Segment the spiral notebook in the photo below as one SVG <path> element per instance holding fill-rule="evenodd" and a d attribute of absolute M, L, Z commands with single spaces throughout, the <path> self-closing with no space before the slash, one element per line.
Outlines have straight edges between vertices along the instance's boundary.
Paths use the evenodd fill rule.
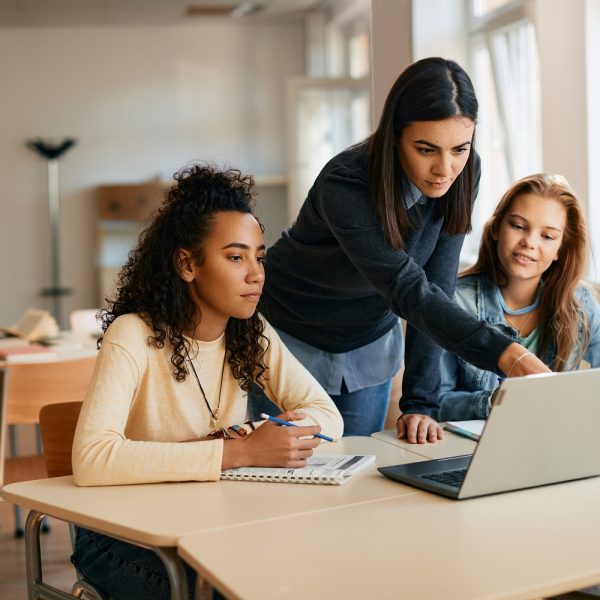
<path fill-rule="evenodd" d="M 243 467 L 225 470 L 221 474 L 221 479 L 228 480 L 257 481 L 263 482 L 308 483 L 341 485 L 345 483 L 367 467 L 375 463 L 375 455 L 321 455 L 309 457 L 306 467 L 296 469 L 282 468 L 248 467 Z"/>

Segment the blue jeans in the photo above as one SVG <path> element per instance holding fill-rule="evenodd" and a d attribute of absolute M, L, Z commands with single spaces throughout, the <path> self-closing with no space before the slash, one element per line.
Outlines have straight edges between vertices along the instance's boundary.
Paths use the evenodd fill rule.
<path fill-rule="evenodd" d="M 75 548 L 71 561 L 85 578 L 112 600 L 170 600 L 170 585 L 166 570 L 161 560 L 153 551 L 81 528 L 77 528 Z M 194 598 L 194 589 L 196 577 L 196 572 L 184 563 L 187 579 L 190 598 Z"/>
<path fill-rule="evenodd" d="M 387 412 L 391 387 L 391 379 L 383 383 L 352 392 L 347 391 L 345 383 L 342 384 L 341 395 L 330 395 L 342 415 L 344 423 L 344 436 L 367 436 L 374 432 L 382 430 Z M 254 421 L 261 420 L 260 413 L 264 412 L 271 415 L 278 415 L 282 410 L 270 401 L 259 386 L 253 385 L 248 396 L 248 417 Z"/>

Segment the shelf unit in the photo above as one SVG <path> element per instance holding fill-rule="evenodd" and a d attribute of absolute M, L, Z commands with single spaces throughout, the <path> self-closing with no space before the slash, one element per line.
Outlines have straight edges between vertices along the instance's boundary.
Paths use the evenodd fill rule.
<path fill-rule="evenodd" d="M 106 306 L 105 298 L 114 296 L 116 277 L 127 260 L 129 251 L 135 246 L 138 237 L 164 199 L 164 195 L 171 183 L 154 180 L 148 183 L 99 186 L 97 191 L 98 211 L 97 242 L 97 270 L 98 274 L 99 306 Z M 265 228 L 265 242 L 268 247 L 279 237 L 282 229 L 287 226 L 287 179 L 283 176 L 260 176 L 255 178 L 257 195 L 256 213 Z"/>

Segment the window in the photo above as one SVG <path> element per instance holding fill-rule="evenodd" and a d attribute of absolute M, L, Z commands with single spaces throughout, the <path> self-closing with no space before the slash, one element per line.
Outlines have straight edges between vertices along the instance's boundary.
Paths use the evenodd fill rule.
<path fill-rule="evenodd" d="M 497 13 L 499 10 L 514 4 L 514 0 L 473 0 L 473 17 L 484 17 L 487 15 Z"/>
<path fill-rule="evenodd" d="M 364 0 L 338 3 L 339 12 L 315 14 L 311 17 L 307 33 L 308 59 L 307 70 L 309 76 L 293 78 L 288 83 L 288 110 L 289 136 L 288 159 L 289 168 L 288 209 L 288 220 L 290 224 L 295 219 L 310 187 L 326 162 L 347 147 L 367 137 L 371 131 L 370 44 L 369 4 Z"/>
<path fill-rule="evenodd" d="M 539 61 L 533 24 L 524 16 L 521 2 L 471 0 L 471 30 L 470 34 L 471 74 L 480 104 L 476 146 L 482 158 L 483 169 L 478 200 L 473 219 L 473 231 L 467 238 L 463 247 L 462 261 L 466 264 L 472 263 L 476 256 L 483 225 L 510 184 L 517 179 L 542 170 L 541 110 Z"/>

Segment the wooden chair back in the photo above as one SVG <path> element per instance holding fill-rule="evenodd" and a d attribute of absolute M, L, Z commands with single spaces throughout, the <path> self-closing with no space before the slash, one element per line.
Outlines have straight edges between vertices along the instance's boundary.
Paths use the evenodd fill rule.
<path fill-rule="evenodd" d="M 35 424 L 39 422 L 39 415 L 41 407 L 50 404 L 77 401 L 83 401 L 90 382 L 95 365 L 96 355 L 90 357 L 67 360 L 61 360 L 39 363 L 14 363 L 6 368 L 7 375 L 5 383 L 6 412 L 5 416 L 7 424 Z"/>
<path fill-rule="evenodd" d="M 2 387 L 0 414 L 0 487 L 8 483 L 47 477 L 43 459 L 41 455 L 28 456 L 6 457 L 6 450 L 8 431 L 8 425 L 38 424 L 42 406 L 67 402 L 81 402 L 84 398 L 94 370 L 96 359 L 95 355 L 90 357 L 39 363 L 15 363 L 1 369 L 0 383 Z"/>
<path fill-rule="evenodd" d="M 43 406 L 40 412 L 39 420 L 42 439 L 45 463 L 48 477 L 58 477 L 72 474 L 72 464 L 71 460 L 73 441 L 78 418 L 83 402 L 68 402 Z"/>

